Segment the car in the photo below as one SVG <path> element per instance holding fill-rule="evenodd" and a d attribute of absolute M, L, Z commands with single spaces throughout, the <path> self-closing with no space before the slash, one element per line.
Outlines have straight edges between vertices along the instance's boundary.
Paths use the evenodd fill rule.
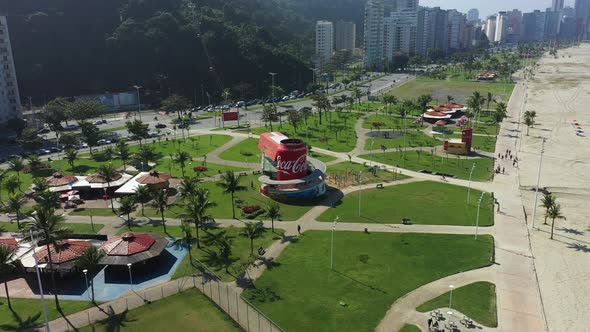
<path fill-rule="evenodd" d="M 103 121 L 101 120 L 97 120 L 99 121 L 96 121 L 92 124 L 96 125 L 100 125 L 103 124 Z"/>
<path fill-rule="evenodd" d="M 151 132 L 146 135 L 150 138 L 155 138 L 160 136 L 160 134 L 156 132 Z"/>
<path fill-rule="evenodd" d="M 40 134 L 45 134 L 50 132 L 51 131 L 47 128 L 42 128 L 38 130 L 37 133 Z"/>
<path fill-rule="evenodd" d="M 109 140 L 103 139 L 99 139 L 97 142 L 98 145 L 104 145 L 111 144 L 111 141 Z"/>
<path fill-rule="evenodd" d="M 36 149 L 36 154 L 40 156 L 50 154 L 51 152 L 50 150 L 46 149 L 38 149 L 37 151 Z"/>
<path fill-rule="evenodd" d="M 165 124 L 159 123 L 155 125 L 155 128 L 162 129 L 167 127 Z"/>
<path fill-rule="evenodd" d="M 46 150 L 48 150 L 52 153 L 56 153 L 61 151 L 64 149 L 61 147 L 51 147 Z"/>
<path fill-rule="evenodd" d="M 181 123 L 177 125 L 177 128 L 180 129 L 184 129 L 188 128 L 188 124 L 186 123 Z"/>
<path fill-rule="evenodd" d="M 78 129 L 78 126 L 73 124 L 69 124 L 71 125 L 68 125 L 65 127 L 64 128 L 65 131 L 72 131 Z"/>
<path fill-rule="evenodd" d="M 13 155 L 9 155 L 8 160 L 12 160 L 17 158 L 21 158 L 24 156 L 16 154 L 11 154 Z"/>
<path fill-rule="evenodd" d="M 76 147 L 74 148 L 79 149 L 88 148 L 88 144 L 86 143 L 80 143 L 74 146 Z"/>

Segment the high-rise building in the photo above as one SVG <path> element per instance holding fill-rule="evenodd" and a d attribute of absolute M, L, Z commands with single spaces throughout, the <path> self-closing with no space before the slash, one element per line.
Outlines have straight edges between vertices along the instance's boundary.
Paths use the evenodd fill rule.
<path fill-rule="evenodd" d="M 365 7 L 364 28 L 364 45 L 365 49 L 364 62 L 364 67 L 380 67 L 383 65 L 384 57 L 383 53 L 384 51 L 383 37 L 384 19 L 384 11 L 383 2 L 380 0 L 368 0 Z"/>
<path fill-rule="evenodd" d="M 475 22 L 479 21 L 479 10 L 474 8 L 472 9 L 470 9 L 467 14 L 467 20 L 470 22 Z"/>
<path fill-rule="evenodd" d="M 561 16 L 560 12 L 552 11 L 546 11 L 545 16 L 544 39 L 553 39 L 557 38 L 559 31 L 561 19 Z"/>
<path fill-rule="evenodd" d="M 556 12 L 560 12 L 564 7 L 564 0 L 553 0 L 552 2 L 551 11 Z"/>
<path fill-rule="evenodd" d="M 459 12 L 456 10 L 452 9 L 447 11 L 448 17 L 448 45 L 450 49 L 458 50 L 463 48 L 462 42 L 463 40 L 463 34 L 466 22 L 466 18 L 465 14 Z"/>
<path fill-rule="evenodd" d="M 534 12 L 528 13 L 523 14 L 523 24 L 524 32 L 523 30 L 522 40 L 527 41 L 540 41 L 544 40 L 545 33 L 546 13 L 536 10 Z"/>
<path fill-rule="evenodd" d="M 490 43 L 491 43 L 495 42 L 496 30 L 496 25 L 497 19 L 495 15 L 491 15 L 493 16 L 489 16 L 486 22 L 486 28 L 485 33 Z"/>
<path fill-rule="evenodd" d="M 496 23 L 495 35 L 494 39 L 496 43 L 497 42 L 501 43 L 505 42 L 507 37 L 508 31 L 508 27 L 509 23 L 508 20 L 508 16 L 506 12 L 499 12 L 497 16 Z"/>
<path fill-rule="evenodd" d="M 334 45 L 335 50 L 340 51 L 344 50 L 352 54 L 356 46 L 356 26 L 353 22 L 337 21 L 334 26 Z"/>
<path fill-rule="evenodd" d="M 418 10 L 409 6 L 403 9 L 399 9 L 391 13 L 390 16 L 384 19 L 384 55 L 387 60 L 392 60 L 394 53 L 402 53 L 408 55 L 413 55 L 417 54 L 418 20 Z"/>
<path fill-rule="evenodd" d="M 448 52 L 448 40 L 447 36 L 448 18 L 447 12 L 439 7 L 430 8 L 424 7 L 421 10 L 422 14 L 418 15 L 419 20 L 417 46 L 417 53 L 423 55 L 428 55 L 432 52 L 440 52 L 445 56 Z"/>
<path fill-rule="evenodd" d="M 576 32 L 579 38 L 585 39 L 588 34 L 590 27 L 589 20 L 590 22 L 590 0 L 575 0 L 575 13 L 577 20 L 576 24 L 577 26 L 577 30 Z"/>
<path fill-rule="evenodd" d="M 567 39 L 571 40 L 576 38 L 576 17 L 567 16 L 565 17 L 564 17 L 561 23 L 560 28 L 559 35 L 560 39 Z"/>
<path fill-rule="evenodd" d="M 393 11 L 397 11 L 398 12 L 406 10 L 417 11 L 418 9 L 419 1 L 417 0 L 395 0 L 395 5 L 393 9 Z"/>
<path fill-rule="evenodd" d="M 4 16 L 0 16 L 0 93 L 0 123 L 4 123 L 9 120 L 15 118 L 22 118 L 22 112 L 16 74 L 10 39 L 6 17 Z"/>
<path fill-rule="evenodd" d="M 327 64 L 331 62 L 333 54 L 334 48 L 334 30 L 332 22 L 326 21 L 317 21 L 316 26 L 316 51 L 317 67 L 322 68 Z"/>

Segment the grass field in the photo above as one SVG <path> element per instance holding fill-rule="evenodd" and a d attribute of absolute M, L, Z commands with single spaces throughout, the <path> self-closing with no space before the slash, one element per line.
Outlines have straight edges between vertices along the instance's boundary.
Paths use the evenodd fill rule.
<path fill-rule="evenodd" d="M 495 285 L 488 282 L 476 282 L 453 290 L 452 303 L 452 308 L 459 311 L 475 321 L 488 327 L 497 327 L 497 319 L 496 298 Z M 423 304 L 416 308 L 419 312 L 426 312 L 441 308 L 447 308 L 449 305 L 450 293 L 448 292 Z"/>
<path fill-rule="evenodd" d="M 26 191 L 31 185 L 34 177 L 33 174 L 20 172 L 19 177 L 21 183 L 20 187 L 22 191 Z M 2 182 L 2 185 L 0 189 L 1 195 L 1 199 L 3 200 L 7 198 L 9 194 L 8 190 L 5 187 L 5 182 Z M 18 174 L 13 171 L 7 171 L 4 174 L 4 179 L 12 176 Z M 54 172 L 51 170 L 43 170 L 42 174 L 37 175 L 44 176 L 49 176 Z"/>
<path fill-rule="evenodd" d="M 248 138 L 243 141 L 239 143 L 227 150 L 221 153 L 219 157 L 225 160 L 235 161 L 249 163 L 255 163 L 261 161 L 261 152 L 258 146 L 258 139 L 252 138 Z"/>
<path fill-rule="evenodd" d="M 284 119 L 282 127 L 277 123 L 273 123 L 272 130 L 281 132 L 291 138 L 299 138 L 303 140 L 308 144 L 317 147 L 338 152 L 346 152 L 350 151 L 355 147 L 357 138 L 354 130 L 356 121 L 360 115 L 357 113 L 341 112 L 340 114 L 333 112 L 326 114 L 322 113 L 322 125 L 319 124 L 319 115 L 317 114 L 308 117 L 306 126 L 303 120 L 298 126 L 297 131 Z M 271 131 L 270 125 L 252 129 L 252 134 L 259 134 Z"/>
<path fill-rule="evenodd" d="M 394 95 L 398 98 L 403 99 L 414 99 L 424 94 L 431 94 L 436 104 L 445 104 L 449 95 L 453 97 L 456 102 L 464 104 L 474 91 L 479 91 L 482 95 L 487 96 L 488 91 L 492 93 L 497 101 L 507 101 L 512 93 L 515 84 L 507 83 L 494 83 L 467 81 L 460 81 L 438 80 L 420 77 L 388 92 Z"/>
<path fill-rule="evenodd" d="M 206 171 L 199 173 L 199 178 L 205 177 L 214 176 L 225 172 L 229 170 L 237 172 L 247 171 L 248 169 L 229 166 L 212 163 L 209 162 L 205 163 L 201 161 L 188 161 L 185 167 L 185 176 L 196 176 L 197 173 L 194 171 L 194 167 L 199 166 L 203 166 L 208 167 Z M 160 172 L 166 173 L 171 175 L 176 178 L 182 178 L 182 170 L 179 164 L 176 163 L 169 158 L 164 159 L 160 159 L 154 169 Z"/>
<path fill-rule="evenodd" d="M 259 193 L 259 185 L 258 178 L 261 175 L 246 175 L 240 177 L 241 184 L 247 188 L 245 191 L 235 192 L 236 204 L 239 200 L 243 201 L 243 205 L 259 205 L 264 208 L 272 201 Z M 210 201 L 217 203 L 217 206 L 211 209 L 209 213 L 216 218 L 225 219 L 232 218 L 231 203 L 230 194 L 222 194 L 222 189 L 216 184 L 219 182 L 204 182 L 199 185 L 210 191 Z M 296 220 L 323 199 L 320 199 L 298 203 L 279 203 L 281 210 L 282 220 Z M 165 216 L 176 218 L 182 211 L 182 207 L 175 205 L 165 212 Z M 149 209 L 146 205 L 145 215 L 159 218 L 159 213 L 152 209 Z M 236 217 L 242 219 L 240 215 L 240 210 L 236 206 Z"/>
<path fill-rule="evenodd" d="M 212 246 L 206 246 L 203 241 L 207 237 L 207 233 L 201 229 L 199 232 L 202 248 L 200 249 L 194 244 L 191 250 L 193 257 L 193 266 L 191 266 L 188 254 L 183 260 L 175 272 L 172 278 L 178 278 L 191 275 L 195 272 L 195 268 L 201 263 L 218 275 L 225 281 L 231 281 L 236 279 L 236 276 L 243 272 L 244 267 L 252 258 L 250 255 L 250 242 L 248 238 L 240 235 L 241 229 L 233 227 L 225 228 L 209 229 L 208 232 L 212 234 L 217 234 L 223 231 L 229 236 L 232 241 L 232 262 L 227 273 L 220 261 L 211 255 L 217 250 Z M 166 226 L 168 234 L 164 233 L 163 227 L 159 225 L 133 226 L 132 232 L 153 232 L 172 237 L 179 238 L 183 236 L 181 227 L 177 226 Z M 284 232 L 276 228 L 273 234 L 269 228 L 261 237 L 254 240 L 254 253 L 256 253 L 259 247 L 268 248 L 274 240 L 280 238 Z M 128 231 L 126 227 L 117 232 L 120 235 Z M 194 225 L 190 225 L 195 237 Z"/>
<path fill-rule="evenodd" d="M 95 234 L 99 232 L 104 226 L 103 224 L 99 224 L 95 223 L 93 228 L 91 224 L 66 223 L 62 223 L 61 226 L 71 229 L 72 233 L 77 234 Z M 18 232 L 18 228 L 16 222 L 12 223 L 0 222 L 0 232 Z M 23 223 L 21 220 L 21 224 Z"/>
<path fill-rule="evenodd" d="M 308 151 L 308 156 L 319 160 L 325 163 L 333 161 L 337 159 L 336 157 L 330 156 L 312 151 Z"/>
<path fill-rule="evenodd" d="M 56 160 L 51 163 L 53 169 L 65 174 L 78 175 L 80 176 L 85 175 L 89 175 L 97 172 L 98 169 L 102 164 L 110 162 L 117 168 L 122 167 L 124 163 L 114 155 L 111 161 L 106 160 L 104 161 L 99 158 L 98 156 L 98 160 L 85 158 L 78 158 L 74 163 L 73 169 L 70 164 L 65 159 Z"/>
<path fill-rule="evenodd" d="M 408 177 L 403 175 L 390 172 L 380 169 L 374 174 L 367 171 L 370 166 L 356 163 L 344 162 L 339 163 L 328 166 L 327 171 L 326 170 L 327 176 L 335 176 L 344 178 L 344 181 L 353 183 L 353 185 L 358 185 L 357 175 L 363 170 L 361 183 L 364 184 L 388 182 L 406 179 Z"/>
<path fill-rule="evenodd" d="M 487 236 L 476 242 L 471 236 L 420 234 L 340 232 L 334 233 L 334 271 L 330 271 L 330 240 L 331 232 L 309 231 L 300 236 L 297 242 L 288 246 L 275 262 L 273 268 L 266 271 L 255 283 L 256 288 L 248 289 L 243 296 L 251 301 L 284 329 L 295 331 L 370 331 L 376 327 L 394 301 L 411 291 L 423 285 L 446 276 L 492 264 L 493 238 Z"/>
<path fill-rule="evenodd" d="M 402 118 L 397 115 L 395 116 L 380 113 L 378 114 L 372 114 L 367 117 L 363 122 L 363 129 L 369 129 L 376 130 L 372 123 L 382 123 L 381 130 L 391 130 L 392 128 L 398 130 L 403 129 L 405 126 L 408 130 L 408 131 L 420 128 L 424 128 L 425 126 L 415 123 L 415 118 L 408 116 L 406 118 Z"/>
<path fill-rule="evenodd" d="M 377 189 L 363 190 L 361 197 L 361 217 L 358 217 L 358 192 L 348 195 L 332 209 L 327 210 L 318 219 L 325 222 L 332 221 L 338 216 L 340 222 L 352 222 L 394 224 L 401 223 L 403 218 L 409 218 L 413 224 L 470 226 L 475 226 L 475 222 L 477 210 L 477 201 L 481 195 L 480 191 L 472 189 L 471 194 L 470 205 L 466 205 L 467 195 L 467 188 L 429 181 L 424 181 Z M 490 195 L 485 195 L 480 210 L 479 226 L 493 226 L 493 207 Z"/>
<path fill-rule="evenodd" d="M 405 324 L 399 332 L 422 332 L 421 329 L 414 325 L 406 324 Z"/>
<path fill-rule="evenodd" d="M 186 151 L 193 157 L 201 157 L 220 147 L 228 142 L 232 140 L 231 136 L 225 135 L 205 135 L 188 137 L 184 141 L 179 135 L 177 140 L 165 140 L 157 141 L 154 143 L 143 143 L 154 147 L 156 153 L 162 156 L 167 156 L 176 154 L 179 151 Z M 130 146 L 130 153 L 136 153 L 139 149 L 139 145 Z"/>
<path fill-rule="evenodd" d="M 401 159 L 403 152 L 376 153 L 372 155 L 367 154 L 359 157 L 390 165 L 405 168 L 414 171 L 420 171 L 422 170 L 455 176 L 460 179 L 468 179 L 472 168 L 472 164 L 476 164 L 472 179 L 476 181 L 487 181 L 491 179 L 493 168 L 493 159 L 490 158 L 460 159 L 449 157 L 434 156 L 434 158 L 427 151 L 407 151 L 405 154 L 405 160 Z"/>
<path fill-rule="evenodd" d="M 106 320 L 78 330 L 84 332 L 141 331 L 217 331 L 223 332 L 228 331 L 241 331 L 237 324 L 232 320 L 212 302 L 196 289 L 191 289 L 160 300 L 147 305 L 116 315 L 113 320 Z"/>
<path fill-rule="evenodd" d="M 114 213 L 111 208 L 80 208 L 78 209 L 70 210 L 69 215 L 76 216 L 101 216 L 105 217 L 118 216 L 118 213 L 116 208 Z"/>
<path fill-rule="evenodd" d="M 404 137 L 399 137 L 388 139 L 384 138 L 380 138 L 374 139 L 367 138 L 364 149 L 367 150 L 380 150 L 383 145 L 388 149 L 393 149 L 401 147 L 431 147 L 438 146 L 443 144 L 443 142 L 432 137 L 425 135 L 421 130 L 413 129 L 412 131 L 408 130 Z M 403 135 L 403 131 L 401 134 Z"/>
<path fill-rule="evenodd" d="M 472 147 L 479 147 L 482 151 L 491 152 L 495 152 L 496 147 L 496 143 L 497 137 L 495 136 L 473 136 L 472 139 Z M 447 136 L 447 138 L 461 138 L 461 134 L 455 134 L 453 135 Z"/>
<path fill-rule="evenodd" d="M 33 299 L 11 298 L 11 302 L 14 312 L 11 312 L 7 305 L 6 298 L 0 298 L 0 331 L 23 331 L 38 325 L 43 324 L 44 320 L 42 310 L 42 305 L 40 300 Z M 60 306 L 64 314 L 67 315 L 84 310 L 91 307 L 93 303 L 84 301 L 72 301 L 60 300 Z M 47 314 L 50 321 L 61 317 L 61 315 L 56 308 L 53 296 L 48 296 L 46 299 Z"/>

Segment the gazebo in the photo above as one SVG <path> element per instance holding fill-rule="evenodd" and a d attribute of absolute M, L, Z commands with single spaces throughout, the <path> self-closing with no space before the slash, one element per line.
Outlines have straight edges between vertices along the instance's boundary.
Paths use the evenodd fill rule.
<path fill-rule="evenodd" d="M 439 120 L 447 120 L 451 118 L 451 115 L 443 113 L 441 112 L 431 111 L 423 114 L 423 120 L 430 123 L 434 123 Z"/>
<path fill-rule="evenodd" d="M 18 247 L 18 243 L 16 239 L 14 238 L 0 238 L 0 246 L 5 246 L 10 252 L 14 252 L 17 248 Z"/>
<path fill-rule="evenodd" d="M 169 187 L 169 180 L 172 178 L 171 175 L 164 173 L 160 173 L 156 171 L 149 172 L 142 172 L 137 175 L 130 180 L 118 189 L 116 190 L 115 194 L 122 194 L 127 195 L 135 193 L 138 187 L 142 186 L 146 186 L 150 189 L 160 189 Z"/>
<path fill-rule="evenodd" d="M 146 261 L 152 258 L 159 256 L 168 245 L 168 240 L 156 233 L 140 233 L 128 232 L 120 236 L 115 237 L 105 242 L 100 248 L 106 254 L 100 262 L 104 265 L 113 265 L 124 266 L 128 264 L 133 264 Z"/>
<path fill-rule="evenodd" d="M 68 191 L 72 189 L 72 185 L 78 181 L 78 178 L 75 176 L 61 174 L 63 173 L 56 172 L 51 176 L 46 179 L 46 182 L 51 192 L 59 192 Z"/>
<path fill-rule="evenodd" d="M 81 256 L 85 250 L 89 248 L 91 245 L 89 241 L 81 240 L 60 240 L 54 245 L 48 245 L 51 253 L 52 267 L 55 271 L 67 272 L 74 270 L 77 258 Z M 32 255 L 41 268 L 49 268 L 49 258 L 47 246 L 42 246 Z"/>

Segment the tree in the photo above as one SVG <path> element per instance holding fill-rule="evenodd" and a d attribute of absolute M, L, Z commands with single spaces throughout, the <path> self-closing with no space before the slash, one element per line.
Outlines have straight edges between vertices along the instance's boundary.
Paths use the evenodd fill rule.
<path fill-rule="evenodd" d="M 38 149 L 42 147 L 43 145 L 43 140 L 39 136 L 37 130 L 36 130 L 32 128 L 28 128 L 30 129 L 26 129 L 22 132 L 21 141 L 21 145 L 24 151 L 33 151 Z"/>
<path fill-rule="evenodd" d="M 200 249 L 199 229 L 203 227 L 205 223 L 210 223 L 215 222 L 214 217 L 208 214 L 208 210 L 216 206 L 217 205 L 209 200 L 209 191 L 203 188 L 198 188 L 194 195 L 187 197 L 183 204 L 184 212 L 181 216 L 182 219 L 192 222 L 195 225 L 197 246 Z"/>
<path fill-rule="evenodd" d="M 354 87 L 351 94 L 353 99 L 356 99 L 359 106 L 361 103 L 361 99 L 363 95 L 362 91 L 357 87 Z"/>
<path fill-rule="evenodd" d="M 39 178 L 33 178 L 32 184 L 33 188 L 33 191 L 36 193 L 42 192 L 48 190 L 49 188 L 47 181 L 45 178 L 37 177 Z"/>
<path fill-rule="evenodd" d="M 420 95 L 417 99 L 417 103 L 419 104 L 420 108 L 421 111 L 425 111 L 428 105 L 433 99 L 432 100 L 432 95 L 428 94 L 422 94 L 424 95 Z"/>
<path fill-rule="evenodd" d="M 19 178 L 16 174 L 12 174 L 10 175 L 4 179 L 4 186 L 8 192 L 8 193 L 13 194 L 15 193 L 17 189 L 20 190 L 20 188 L 21 182 Z"/>
<path fill-rule="evenodd" d="M 93 147 L 98 145 L 99 135 L 99 130 L 97 126 L 92 123 L 85 121 L 80 121 L 79 124 L 81 132 L 81 135 L 88 146 L 90 150 L 90 154 L 92 154 L 92 149 Z"/>
<path fill-rule="evenodd" d="M 75 169 L 74 168 L 74 164 L 77 159 L 78 155 L 78 151 L 76 149 L 72 148 L 69 148 L 65 150 L 65 156 L 67 161 L 70 166 L 71 170 Z"/>
<path fill-rule="evenodd" d="M 280 210 L 280 206 L 277 202 L 273 202 L 268 205 L 266 215 L 269 218 L 271 218 L 271 227 L 273 233 L 274 231 L 274 223 L 275 219 L 277 219 L 281 217 Z"/>
<path fill-rule="evenodd" d="M 190 102 L 186 97 L 174 94 L 169 97 L 165 99 L 161 102 L 161 110 L 167 113 L 172 113 L 176 112 L 178 119 L 180 119 L 182 112 L 186 111 L 190 106 Z"/>
<path fill-rule="evenodd" d="M 125 196 L 120 199 L 120 205 L 118 209 L 118 213 L 122 215 L 127 215 L 127 225 L 130 230 L 131 228 L 131 223 L 130 214 L 135 210 L 136 204 L 134 197 L 130 196 Z"/>
<path fill-rule="evenodd" d="M 180 184 L 178 188 L 179 197 L 183 200 L 189 199 L 189 198 L 197 193 L 198 187 L 198 179 L 195 178 L 185 177 Z"/>
<path fill-rule="evenodd" d="M 254 239 L 255 239 L 261 236 L 266 230 L 262 222 L 252 223 L 254 222 L 247 222 L 246 221 L 245 226 L 240 234 L 241 235 L 249 239 L 250 240 L 251 250 L 251 256 L 254 256 Z"/>
<path fill-rule="evenodd" d="M 123 168 L 125 172 L 126 168 L 126 163 L 130 160 L 131 154 L 129 150 L 129 148 L 127 144 L 124 140 L 121 140 L 116 143 L 115 151 L 117 156 L 123 163 Z"/>
<path fill-rule="evenodd" d="M 529 119 L 530 119 L 529 123 L 531 123 L 530 125 L 531 127 L 534 126 L 535 122 L 536 115 L 537 117 L 536 111 L 525 111 L 524 115 L 525 121 L 526 124 L 528 118 Z"/>
<path fill-rule="evenodd" d="M 0 202 L 2 201 L 1 196 L 2 189 L 4 186 L 4 180 L 6 179 L 7 175 L 7 171 L 0 169 Z"/>
<path fill-rule="evenodd" d="M 35 201 L 38 208 L 46 210 L 54 210 L 60 208 L 60 200 L 58 194 L 54 192 L 47 190 L 42 191 L 38 191 L 33 197 Z"/>
<path fill-rule="evenodd" d="M 326 94 L 315 94 L 312 96 L 312 100 L 316 103 L 313 105 L 317 108 L 319 117 L 319 123 L 321 126 L 322 122 L 322 111 L 323 109 L 326 113 L 328 111 L 331 105 L 330 101 L 327 96 Z"/>
<path fill-rule="evenodd" d="M 244 186 L 240 185 L 240 175 L 236 176 L 233 171 L 227 171 L 222 177 L 222 181 L 218 184 L 223 190 L 224 194 L 231 194 L 231 198 L 232 218 L 235 219 L 235 215 L 234 198 L 235 193 L 239 191 L 245 191 L 247 188 Z"/>
<path fill-rule="evenodd" d="M 167 234 L 166 226 L 165 222 L 164 213 L 168 206 L 168 195 L 166 190 L 164 189 L 159 189 L 152 191 L 152 206 L 158 210 L 159 211 L 161 215 L 162 225 L 165 233 Z"/>
<path fill-rule="evenodd" d="M 107 160 L 112 161 L 112 158 L 115 153 L 114 149 L 110 146 L 104 148 L 103 153 L 104 159 Z"/>
<path fill-rule="evenodd" d="M 131 121 L 127 121 L 126 123 L 126 127 L 129 133 L 138 138 L 140 143 L 140 148 L 142 145 L 142 140 L 147 138 L 149 133 L 149 128 L 147 124 L 145 124 L 140 120 L 135 120 Z"/>
<path fill-rule="evenodd" d="M 288 120 L 289 122 L 293 127 L 296 134 L 298 126 L 300 124 L 301 120 L 301 115 L 298 111 L 294 110 L 290 110 L 288 113 Z"/>
<path fill-rule="evenodd" d="M 5 206 L 4 208 L 7 212 L 16 214 L 17 225 L 19 229 L 21 228 L 20 221 L 20 213 L 27 201 L 22 193 L 13 193 L 8 196 L 8 199 L 4 202 Z"/>
<path fill-rule="evenodd" d="M 59 303 L 58 294 L 55 282 L 55 272 L 53 268 L 53 260 L 50 246 L 54 246 L 55 250 L 59 249 L 59 240 L 72 232 L 69 228 L 61 226 L 64 220 L 64 217 L 55 215 L 55 210 L 50 208 L 48 209 L 38 206 L 36 206 L 31 216 L 33 220 L 27 223 L 27 228 L 33 231 L 38 241 L 43 243 L 46 245 L 49 268 L 51 275 L 52 287 L 56 305 L 58 309 L 60 308 Z"/>
<path fill-rule="evenodd" d="M 141 211 L 143 217 L 144 215 L 144 204 L 150 200 L 151 198 L 151 193 L 149 187 L 144 185 L 145 186 L 138 186 L 135 190 L 135 201 L 140 203 L 141 205 Z"/>
<path fill-rule="evenodd" d="M 45 123 L 47 123 L 52 131 L 58 132 L 63 130 L 61 123 L 64 122 L 68 125 L 68 115 L 71 103 L 67 99 L 63 97 L 58 97 L 50 101 L 49 101 L 44 112 L 42 112 L 42 118 Z"/>
<path fill-rule="evenodd" d="M 547 211 L 547 216 L 552 219 L 551 230 L 551 234 L 550 239 L 553 239 L 555 219 L 561 219 L 565 220 L 567 218 L 561 214 L 561 209 L 560 204 L 555 203 L 555 204 L 550 207 Z"/>
<path fill-rule="evenodd" d="M 389 107 L 390 105 L 394 105 L 398 103 L 398 98 L 393 95 L 389 94 L 382 96 L 382 100 L 385 105 L 385 110 L 386 112 L 389 111 Z"/>
<path fill-rule="evenodd" d="M 87 248 L 77 260 L 76 265 L 79 269 L 83 270 L 87 270 L 88 274 L 91 278 L 90 279 L 91 292 L 92 302 L 95 303 L 95 297 L 94 284 L 93 277 L 98 270 L 102 260 L 105 255 L 103 251 L 92 245 Z"/>
<path fill-rule="evenodd" d="M 529 134 L 529 130 L 534 124 L 535 123 L 533 118 L 525 116 L 524 121 L 524 123 L 527 127 L 527 137 Z"/>
<path fill-rule="evenodd" d="M 118 173 L 115 167 L 112 163 L 104 163 L 100 165 L 100 166 L 97 170 L 97 174 L 107 182 L 107 188 L 110 188 L 110 183 L 115 180 L 116 176 L 117 178 Z M 114 213 L 115 211 L 113 201 L 113 195 L 109 195 L 111 203 L 111 208 Z"/>
<path fill-rule="evenodd" d="M 28 161 L 29 159 L 28 165 L 31 172 L 34 173 L 38 171 L 43 165 L 38 155 L 32 154 L 28 156 Z"/>
<path fill-rule="evenodd" d="M 233 242 L 224 229 L 216 233 L 212 233 L 208 232 L 206 237 L 202 241 L 208 246 L 216 246 L 219 251 L 218 253 L 212 251 L 208 253 L 213 261 L 221 260 L 225 268 L 226 273 L 229 273 L 228 269 L 231 264 L 232 248 Z"/>
<path fill-rule="evenodd" d="M 494 96 L 491 92 L 487 92 L 487 110 L 490 111 L 490 104 L 493 100 L 494 102 Z"/>
<path fill-rule="evenodd" d="M 545 192 L 541 200 L 542 204 L 541 206 L 545 208 L 545 213 L 544 224 L 547 225 L 547 221 L 549 210 L 550 208 L 556 204 L 556 198 L 551 193 L 547 192 Z"/>
<path fill-rule="evenodd" d="M 479 113 L 484 102 L 484 99 L 482 95 L 477 91 L 475 91 L 469 98 L 467 103 L 474 117 L 477 117 Z"/>
<path fill-rule="evenodd" d="M 175 156 L 175 157 L 173 161 L 181 166 L 182 177 L 185 177 L 185 170 L 186 164 L 189 160 L 193 160 L 192 159 L 189 153 L 185 151 L 179 151 Z"/>
<path fill-rule="evenodd" d="M 265 123 L 269 124 L 271 132 L 273 131 L 273 122 L 278 121 L 275 108 L 271 105 L 264 105 L 263 108 L 262 118 L 261 118 Z"/>
<path fill-rule="evenodd" d="M 16 269 L 16 264 L 12 257 L 14 250 L 12 250 L 6 245 L 0 245 L 0 275 L 4 280 L 4 286 L 7 299 L 8 308 L 12 311 L 13 310 L 11 304 L 10 298 L 9 291 L 7 284 L 8 281 L 7 274 L 11 272 Z"/>
<path fill-rule="evenodd" d="M 173 245 L 179 246 L 183 246 L 186 245 L 188 249 L 189 259 L 189 261 L 192 265 L 192 257 L 191 246 L 194 241 L 194 238 L 192 234 L 192 231 L 188 222 L 183 220 L 181 226 L 182 235 L 181 237 L 174 240 Z"/>
<path fill-rule="evenodd" d="M 140 146 L 138 151 L 135 156 L 135 159 L 139 160 L 141 163 L 141 167 L 142 171 L 144 170 L 144 166 L 145 164 L 149 164 L 150 161 L 154 161 L 157 157 L 154 147 L 147 145 L 145 146 Z"/>
<path fill-rule="evenodd" d="M 312 109 L 312 108 L 307 106 L 302 108 L 299 111 L 303 117 L 305 126 L 307 126 L 307 118 L 313 114 Z"/>
<path fill-rule="evenodd" d="M 19 157 L 17 157 L 12 159 L 8 162 L 9 168 L 9 170 L 12 171 L 16 172 L 17 177 L 20 179 L 20 172 L 23 171 L 25 164 L 23 158 Z"/>
<path fill-rule="evenodd" d="M 91 99 L 76 99 L 75 101 L 69 104 L 69 112 L 68 116 L 70 119 L 78 121 L 81 125 L 80 121 L 85 121 L 85 119 L 90 119 L 95 117 L 102 116 L 104 112 L 104 107 L 98 101 Z"/>

